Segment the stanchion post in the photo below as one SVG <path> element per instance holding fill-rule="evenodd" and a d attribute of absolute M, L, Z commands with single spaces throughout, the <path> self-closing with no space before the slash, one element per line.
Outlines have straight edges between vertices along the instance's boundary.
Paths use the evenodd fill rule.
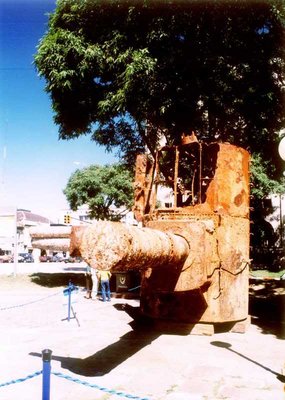
<path fill-rule="evenodd" d="M 42 356 L 43 366 L 42 373 L 43 377 L 42 382 L 42 400 L 50 400 L 50 381 L 51 367 L 51 363 L 52 351 L 49 349 L 44 349 L 42 352 Z"/>
<path fill-rule="evenodd" d="M 71 305 L 71 298 L 72 286 L 71 282 L 69 282 L 68 289 L 68 321 L 70 321 L 70 317 Z"/>

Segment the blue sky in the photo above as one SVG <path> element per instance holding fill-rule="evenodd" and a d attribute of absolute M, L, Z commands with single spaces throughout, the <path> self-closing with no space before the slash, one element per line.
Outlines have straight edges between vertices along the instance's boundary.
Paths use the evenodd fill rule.
<path fill-rule="evenodd" d="M 0 204 L 15 206 L 19 208 L 25 208 L 48 217 L 59 214 L 59 210 L 69 207 L 62 192 L 72 172 L 78 168 L 82 168 L 91 164 L 107 164 L 115 162 L 115 157 L 105 151 L 104 147 L 99 147 L 86 136 L 68 141 L 58 141 L 58 128 L 53 122 L 53 116 L 50 99 L 44 89 L 45 82 L 37 76 L 37 72 L 33 64 L 33 56 L 36 52 L 36 47 L 39 41 L 46 31 L 48 18 L 46 14 L 53 11 L 55 7 L 55 0 L 0 0 Z"/>

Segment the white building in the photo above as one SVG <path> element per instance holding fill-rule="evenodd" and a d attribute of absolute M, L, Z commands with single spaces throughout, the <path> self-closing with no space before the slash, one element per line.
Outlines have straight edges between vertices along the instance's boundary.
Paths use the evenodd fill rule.
<path fill-rule="evenodd" d="M 22 209 L 17 209 L 17 230 L 18 242 L 17 246 L 18 248 L 18 252 L 32 252 L 33 249 L 31 245 L 31 238 L 29 232 L 30 227 L 42 225 L 49 226 L 51 222 L 49 219 L 37 214 L 32 213 L 31 211 Z"/>
<path fill-rule="evenodd" d="M 50 226 L 51 221 L 41 215 L 35 214 L 28 210 L 18 209 L 11 207 L 1 207 L 0 212 L 0 251 L 2 256 L 4 254 L 12 256 L 16 248 L 17 253 L 23 253 L 32 252 L 31 240 L 29 232 L 29 228 L 33 226 L 44 225 Z"/>

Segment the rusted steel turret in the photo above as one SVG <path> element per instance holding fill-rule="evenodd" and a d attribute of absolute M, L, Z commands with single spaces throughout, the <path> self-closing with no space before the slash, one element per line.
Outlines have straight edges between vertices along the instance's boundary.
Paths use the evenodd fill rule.
<path fill-rule="evenodd" d="M 189 242 L 190 252 L 179 274 L 168 280 L 168 273 L 159 269 L 143 272 L 141 300 L 141 308 L 144 313 L 153 317 L 213 324 L 246 320 L 248 313 L 248 272 L 249 250 L 249 155 L 247 151 L 227 143 L 205 144 L 190 140 L 189 144 L 169 148 L 165 147 L 157 154 L 156 164 L 151 164 L 145 156 L 140 156 L 137 161 L 135 210 L 138 218 L 147 227 L 183 236 Z M 158 190 L 161 185 L 172 187 L 173 195 L 168 208 L 154 209 Z"/>
<path fill-rule="evenodd" d="M 141 285 L 141 312 L 155 319 L 163 319 L 194 324 L 200 323 L 213 325 L 227 322 L 233 325 L 241 321 L 245 322 L 248 315 L 248 270 L 249 248 L 249 153 L 243 149 L 226 143 L 203 144 L 191 137 L 181 145 L 162 148 L 153 163 L 145 154 L 138 157 L 136 167 L 134 212 L 138 221 L 142 224 L 143 228 L 127 226 L 119 223 L 99 222 L 87 227 L 72 227 L 70 249 L 72 255 L 80 255 L 94 267 L 116 271 L 140 270 L 142 278 Z M 164 207 L 155 208 L 160 190 L 164 191 Z"/>

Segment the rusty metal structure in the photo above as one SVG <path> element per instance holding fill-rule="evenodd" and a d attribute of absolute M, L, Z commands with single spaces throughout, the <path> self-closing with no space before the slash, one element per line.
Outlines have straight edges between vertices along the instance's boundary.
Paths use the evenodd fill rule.
<path fill-rule="evenodd" d="M 154 317 L 164 318 L 197 323 L 221 323 L 247 320 L 248 312 L 248 273 L 249 251 L 249 155 L 247 151 L 227 143 L 199 143 L 195 138 L 187 143 L 169 148 L 165 147 L 160 150 L 154 163 L 149 162 L 146 156 L 140 156 L 137 161 L 135 189 L 135 210 L 137 219 L 142 221 L 146 227 L 172 233 L 184 237 L 189 245 L 189 254 L 182 266 L 174 272 L 170 265 L 162 272 L 161 268 L 143 272 L 141 306 L 143 312 Z M 173 191 L 173 203 L 167 208 L 155 208 L 158 189 L 162 185 L 169 188 Z"/>
<path fill-rule="evenodd" d="M 70 234 L 65 233 L 70 239 L 70 252 L 74 255 L 80 255 L 94 267 L 114 271 L 140 270 L 141 274 L 140 308 L 142 313 L 154 319 L 193 324 L 213 325 L 223 323 L 240 326 L 247 321 L 248 313 L 249 216 L 249 155 L 246 150 L 227 143 L 199 143 L 195 136 L 184 137 L 184 142 L 180 146 L 164 147 L 157 152 L 155 160 L 151 160 L 147 155 L 139 155 L 137 159 L 134 187 L 135 200 L 134 213 L 141 227 L 129 226 L 119 223 L 100 221 L 86 227 L 72 227 Z M 34 246 L 46 247 L 52 235 L 36 234 Z M 158 202 L 161 189 L 167 192 L 169 200 L 162 208 Z"/>

